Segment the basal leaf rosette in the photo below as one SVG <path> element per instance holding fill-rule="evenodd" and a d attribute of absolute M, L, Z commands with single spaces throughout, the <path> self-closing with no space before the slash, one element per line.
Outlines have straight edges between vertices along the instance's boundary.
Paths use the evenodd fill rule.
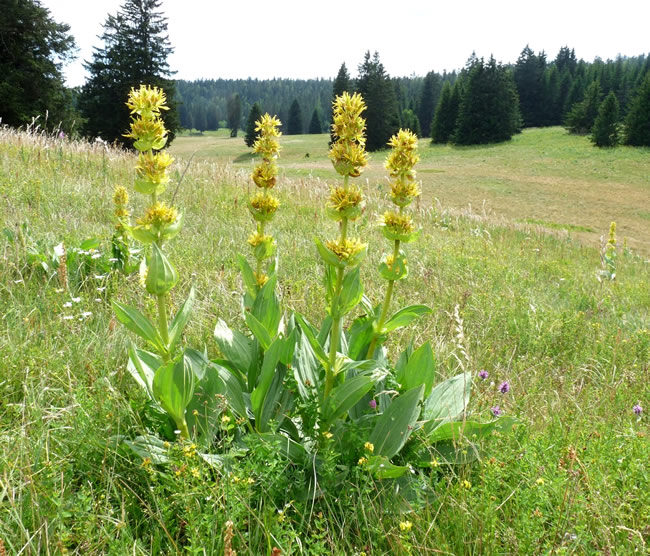
<path fill-rule="evenodd" d="M 380 219 L 379 223 L 382 228 L 383 235 L 390 241 L 398 241 L 404 243 L 412 242 L 418 237 L 420 230 L 416 229 L 410 214 L 387 211 Z"/>
<path fill-rule="evenodd" d="M 355 186 L 351 186 L 347 188 L 339 186 L 331 187 L 330 195 L 326 207 L 327 213 L 329 217 L 336 221 L 342 221 L 344 218 L 353 221 L 360 217 L 365 206 L 365 202 L 361 190 Z"/>

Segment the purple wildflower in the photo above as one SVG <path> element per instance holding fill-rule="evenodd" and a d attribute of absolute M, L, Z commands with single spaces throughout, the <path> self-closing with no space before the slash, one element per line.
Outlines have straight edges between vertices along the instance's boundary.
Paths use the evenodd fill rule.
<path fill-rule="evenodd" d="M 369 405 L 372 410 L 376 409 L 377 405 L 377 404 L 376 400 L 373 399 L 369 401 Z"/>
<path fill-rule="evenodd" d="M 641 415 L 641 414 L 643 411 L 643 409 L 639 402 L 633 408 L 633 412 L 637 415 Z"/>
<path fill-rule="evenodd" d="M 65 134 L 63 131 L 60 131 L 58 135 L 59 138 L 61 139 L 65 138 L 66 135 Z"/>
<path fill-rule="evenodd" d="M 510 388 L 509 382 L 507 381 L 503 381 L 499 386 L 499 391 L 503 394 L 505 394 L 509 392 Z"/>
<path fill-rule="evenodd" d="M 494 417 L 499 417 L 502 413 L 502 411 L 498 405 L 491 408 L 491 411 Z"/>
<path fill-rule="evenodd" d="M 482 380 L 486 380 L 488 378 L 489 374 L 486 370 L 483 370 L 479 371 L 478 375 Z"/>

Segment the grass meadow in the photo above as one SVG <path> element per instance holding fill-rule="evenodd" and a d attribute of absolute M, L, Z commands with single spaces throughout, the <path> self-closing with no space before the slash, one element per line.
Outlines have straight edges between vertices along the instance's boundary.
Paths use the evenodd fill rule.
<path fill-rule="evenodd" d="M 132 190 L 134 155 L 103 147 L 2 129 L 0 138 L 0 554 L 230 554 L 230 547 L 239 554 L 647 554 L 650 550 L 650 264 L 650 149 L 598 149 L 559 128 L 526 130 L 507 144 L 465 148 L 421 144 L 422 197 L 414 214 L 423 230 L 418 241 L 407 246 L 411 274 L 395 290 L 394 307 L 425 302 L 434 312 L 390 339 L 387 349 L 395 353 L 408 342 L 432 341 L 443 378 L 457 373 L 460 359 L 471 371 L 487 370 L 487 380 L 474 380 L 471 413 L 488 420 L 493 406 L 520 420 L 514 431 L 485 440 L 481 460 L 469 465 L 433 469 L 423 490 L 409 505 L 392 486 L 358 471 L 347 476 L 345 486 L 305 500 L 290 488 L 299 471 L 271 453 L 253 454 L 234 463 L 228 473 L 218 472 L 179 447 L 170 466 L 154 466 L 115 448 L 113 435 L 137 436 L 148 426 L 141 417 L 146 398 L 125 369 L 127 332 L 115 322 L 110 299 L 153 309 L 142 297 L 138 277 L 103 272 L 100 263 L 109 256 L 113 189 L 119 183 Z M 174 157 L 172 192 L 183 175 L 175 202 L 186 211 L 183 231 L 168 246 L 181 278 L 171 297 L 176 307 L 195 284 L 198 302 L 185 335 L 188 344 L 216 355 L 212 332 L 219 316 L 241 330 L 241 284 L 235 255 L 248 253 L 246 238 L 253 229 L 245 201 L 254 188 L 248 176 L 254 162 L 242 140 L 221 133 L 178 137 L 169 150 Z M 313 318 L 324 313 L 323 276 L 312 238 L 335 235 L 323 206 L 335 174 L 327 158 L 327 135 L 282 137 L 281 178 L 276 189 L 282 205 L 271 227 L 278 242 L 278 274 L 283 304 Z M 369 202 L 356 230 L 372 246 L 361 270 L 367 295 L 378 304 L 385 286 L 376 269 L 385 243 L 375 221 L 388 205 L 382 153 L 375 153 L 360 181 Z M 64 288 L 58 269 L 45 270 L 38 256 L 63 242 L 68 249 L 94 237 L 101 242 Z M 599 281 L 600 240 L 614 220 L 619 228 L 615 281 Z M 132 195 L 132 214 L 141 214 L 139 195 Z M 462 320 L 462 338 L 453 315 L 456 307 Z M 512 386 L 506 395 L 497 390 L 503 380 Z"/>

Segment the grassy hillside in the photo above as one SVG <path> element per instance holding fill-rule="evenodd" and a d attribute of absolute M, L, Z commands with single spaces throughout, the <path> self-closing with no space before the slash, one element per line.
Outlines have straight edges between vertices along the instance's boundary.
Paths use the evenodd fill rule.
<path fill-rule="evenodd" d="M 141 296 L 138 276 L 104 275 L 101 265 L 109 256 L 113 186 L 132 184 L 134 156 L 98 147 L 0 130 L 0 256 L 0 546 L 9 554 L 223 554 L 226 522 L 232 521 L 233 547 L 240 554 L 268 554 L 277 546 L 285 554 L 526 554 L 644 553 L 650 546 L 650 443 L 647 436 L 650 405 L 650 305 L 648 152 L 636 149 L 597 150 L 557 129 L 527 131 L 509 144 L 476 148 L 423 147 L 420 171 L 425 193 L 416 214 L 423 231 L 418 242 L 409 245 L 410 277 L 396 289 L 395 305 L 427 303 L 434 313 L 390 340 L 389 353 L 395 353 L 409 341 L 432 341 L 443 378 L 455 374 L 461 364 L 473 371 L 488 370 L 489 378 L 475 381 L 471 412 L 488 420 L 495 405 L 522 421 L 513 433 L 489 438 L 479 463 L 433 470 L 412 510 L 360 470 L 320 498 L 303 500 L 292 489 L 300 472 L 272 454 L 255 454 L 234 462 L 228 473 L 217 472 L 179 447 L 172 466 L 154 466 L 114 448 L 113 435 L 135 436 L 151 425 L 140 417 L 145 398 L 125 369 L 127 332 L 116 324 L 109 302 L 111 298 L 138 305 Z M 245 205 L 251 161 L 241 141 L 218 136 L 177 139 L 172 149 L 177 181 L 191 152 L 198 151 L 177 192 L 176 203 L 185 209 L 185 227 L 169 248 L 182 279 L 172 294 L 177 306 L 194 283 L 199 294 L 194 316 L 186 333 L 186 343 L 216 355 L 212 331 L 218 316 L 241 328 L 240 296 L 242 288 L 235 261 L 236 253 L 249 254 L 245 240 L 252 227 Z M 276 188 L 282 205 L 272 226 L 278 242 L 282 303 L 311 317 L 323 314 L 324 298 L 313 238 L 333 235 L 334 226 L 322 209 L 333 173 L 326 159 L 326 136 L 283 137 L 282 179 Z M 378 303 L 385 284 L 376 270 L 385 243 L 374 222 L 387 205 L 380 155 L 375 153 L 365 188 L 370 201 L 356 231 L 371 244 L 361 272 L 367 294 Z M 102 240 L 63 289 L 60 270 L 45 271 L 36 255 L 63 242 L 69 251 L 91 236 Z M 618 221 L 619 237 L 628 236 L 630 249 L 618 248 L 616 281 L 599 282 L 595 274 L 602 267 L 596 237 L 606 233 L 611 219 Z M 453 315 L 456 305 L 462 319 L 463 341 Z M 501 395 L 497 386 L 508 380 L 511 392 Z"/>

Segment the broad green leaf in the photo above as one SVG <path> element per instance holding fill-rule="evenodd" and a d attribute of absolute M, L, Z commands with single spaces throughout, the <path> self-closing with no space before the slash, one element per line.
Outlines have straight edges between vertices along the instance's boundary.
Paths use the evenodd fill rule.
<path fill-rule="evenodd" d="M 220 350 L 225 357 L 240 371 L 245 375 L 247 374 L 252 360 L 252 341 L 238 331 L 231 330 L 225 322 L 220 317 L 214 331 L 215 339 Z"/>
<path fill-rule="evenodd" d="M 253 299 L 255 298 L 257 293 L 258 287 L 257 281 L 255 278 L 254 272 L 245 257 L 238 253 L 237 258 L 238 263 L 246 289 Z"/>
<path fill-rule="evenodd" d="M 365 358 L 374 333 L 373 325 L 374 319 L 372 316 L 364 315 L 354 320 L 347 333 L 348 341 L 348 356 L 352 359 L 356 360 L 361 358 Z"/>
<path fill-rule="evenodd" d="M 136 381 L 145 389 L 152 400 L 156 400 L 153 393 L 153 379 L 156 371 L 162 363 L 156 356 L 145 351 L 137 349 L 129 338 L 128 345 L 128 352 L 129 360 L 126 368 Z"/>
<path fill-rule="evenodd" d="M 157 238 L 157 236 L 146 228 L 140 226 L 128 227 L 130 226 L 125 226 L 130 235 L 137 241 L 146 245 L 153 243 Z"/>
<path fill-rule="evenodd" d="M 154 376 L 153 385 L 153 391 L 157 400 L 163 408 L 172 418 L 178 427 L 182 429 L 182 424 L 186 423 L 185 416 L 185 411 L 193 395 L 195 384 L 195 377 L 190 365 L 183 356 L 160 367 Z"/>
<path fill-rule="evenodd" d="M 206 355 L 199 351 L 191 348 L 186 348 L 184 354 L 186 361 L 193 373 L 196 380 L 199 381 L 203 379 L 207 367 L 209 366 L 210 362 Z"/>
<path fill-rule="evenodd" d="M 218 430 L 219 421 L 218 419 L 224 408 L 219 396 L 227 397 L 227 389 L 216 368 L 207 360 L 203 377 L 196 385 L 193 396 L 187 408 L 186 419 L 188 427 L 193 437 L 199 437 L 204 445 L 209 446 Z"/>
<path fill-rule="evenodd" d="M 162 251 L 155 241 L 152 245 L 152 251 L 151 255 L 148 259 L 147 270 L 147 274 L 145 282 L 147 291 L 154 296 L 160 296 L 165 294 L 171 290 L 175 285 L 179 278 L 178 274 L 174 267 Z"/>
<path fill-rule="evenodd" d="M 337 309 L 337 316 L 343 316 L 350 312 L 361 300 L 363 295 L 363 286 L 360 277 L 359 268 L 357 267 L 344 276 L 340 295 L 338 296 Z"/>
<path fill-rule="evenodd" d="M 247 405 L 243 393 L 241 382 L 230 370 L 225 367 L 214 362 L 211 362 L 211 366 L 219 375 L 225 386 L 225 396 L 232 410 L 241 417 L 248 418 Z"/>
<path fill-rule="evenodd" d="M 264 350 L 267 350 L 270 346 L 272 342 L 272 339 L 269 333 L 262 323 L 250 312 L 245 312 L 245 321 L 247 325 Z"/>
<path fill-rule="evenodd" d="M 169 331 L 169 351 L 172 352 L 180 338 L 183 330 L 188 322 L 191 315 L 195 299 L 195 289 L 193 285 L 188 296 L 188 297 L 176 314 L 173 319 Z"/>
<path fill-rule="evenodd" d="M 336 268 L 326 264 L 325 269 L 324 280 L 326 292 L 326 299 L 329 307 L 331 304 L 332 298 L 334 297 L 336 284 L 337 280 L 337 272 Z"/>
<path fill-rule="evenodd" d="M 300 326 L 302 332 L 309 342 L 316 357 L 324 367 L 328 367 L 328 357 L 322 346 L 317 339 L 311 327 L 300 314 L 296 314 L 296 319 Z"/>
<path fill-rule="evenodd" d="M 409 390 L 420 385 L 424 385 L 424 391 L 423 395 L 427 397 L 431 391 L 436 373 L 436 364 L 430 343 L 426 342 L 416 350 L 412 354 L 403 370 L 396 374 L 396 379 L 402 386 L 402 390 Z"/>
<path fill-rule="evenodd" d="M 149 458 L 153 464 L 164 464 L 168 462 L 169 458 L 167 454 L 167 449 L 165 446 L 165 442 L 156 436 L 150 435 L 138 436 L 132 440 L 121 437 L 122 443 L 129 448 L 142 459 Z"/>
<path fill-rule="evenodd" d="M 296 345 L 292 367 L 299 393 L 304 400 L 311 399 L 314 391 L 319 389 L 319 375 L 318 373 L 319 365 L 309 341 L 304 333 L 299 333 L 297 338 Z"/>
<path fill-rule="evenodd" d="M 264 355 L 261 371 L 258 379 L 258 383 L 251 394 L 251 402 L 252 408 L 256 421 L 256 428 L 260 431 L 265 431 L 267 423 L 262 422 L 261 418 L 264 401 L 276 371 L 279 360 L 282 340 L 278 338 L 271 345 Z"/>
<path fill-rule="evenodd" d="M 135 333 L 148 342 L 161 353 L 166 352 L 166 348 L 158 331 L 149 320 L 149 319 L 140 313 L 137 309 L 120 303 L 116 301 L 112 301 L 112 305 L 117 318 L 126 328 Z"/>
<path fill-rule="evenodd" d="M 396 478 L 401 477 L 409 468 L 405 466 L 397 466 L 391 463 L 387 457 L 379 455 L 374 455 L 369 457 L 365 468 L 374 475 L 377 479 Z"/>
<path fill-rule="evenodd" d="M 278 327 L 282 317 L 282 310 L 278 299 L 275 293 L 277 278 L 275 275 L 271 275 L 268 280 L 256 295 L 251 312 L 256 319 L 262 324 L 269 334 L 270 338 L 275 338 L 278 333 Z"/>
<path fill-rule="evenodd" d="M 502 417 L 486 423 L 481 423 L 473 421 L 459 421 L 446 423 L 436 428 L 428 437 L 430 442 L 434 443 L 449 440 L 457 441 L 461 436 L 471 440 L 482 438 L 489 435 L 494 431 L 498 431 L 505 432 L 511 429 L 513 425 L 517 423 L 517 420 L 511 417 Z"/>
<path fill-rule="evenodd" d="M 331 392 L 325 403 L 323 414 L 323 420 L 322 429 L 326 431 L 330 428 L 332 422 L 343 415 L 368 393 L 372 389 L 374 382 L 370 377 L 366 376 L 360 375 L 348 379 L 343 383 L 335 387 Z"/>
<path fill-rule="evenodd" d="M 431 309 L 424 305 L 413 305 L 401 309 L 391 316 L 389 320 L 385 324 L 383 328 L 384 332 L 388 333 L 408 325 L 414 320 L 424 315 L 431 313 Z"/>
<path fill-rule="evenodd" d="M 284 387 L 284 380 L 286 369 L 284 366 L 280 365 L 276 370 L 269 388 L 263 402 L 259 419 L 261 426 L 258 430 L 265 431 L 269 430 L 270 421 L 274 421 L 277 427 L 285 418 L 287 413 L 293 406 L 293 396 L 291 392 Z"/>
<path fill-rule="evenodd" d="M 97 249 L 101 246 L 101 241 L 97 238 L 91 238 L 84 240 L 79 246 L 79 248 L 83 250 Z"/>
<path fill-rule="evenodd" d="M 422 385 L 397 396 L 391 404 L 379 418 L 368 440 L 374 445 L 374 454 L 391 458 L 399 452 L 409 438 L 420 412 L 419 404 L 422 398 L 424 386 Z"/>
<path fill-rule="evenodd" d="M 296 340 L 298 335 L 298 331 L 294 327 L 289 334 L 282 339 L 280 355 L 280 362 L 286 366 L 290 366 L 292 363 L 296 345 Z"/>
<path fill-rule="evenodd" d="M 455 376 L 435 386 L 428 397 L 425 399 L 422 417 L 425 422 L 424 427 L 425 432 L 429 434 L 443 424 L 457 420 L 463 413 L 469 401 L 471 386 L 471 372 L 466 372 Z"/>
<path fill-rule="evenodd" d="M 283 434 L 277 433 L 263 433 L 258 435 L 256 440 L 261 440 L 267 443 L 269 448 L 274 450 L 278 454 L 285 457 L 294 463 L 300 463 L 304 462 L 308 454 L 304 447 Z"/>

